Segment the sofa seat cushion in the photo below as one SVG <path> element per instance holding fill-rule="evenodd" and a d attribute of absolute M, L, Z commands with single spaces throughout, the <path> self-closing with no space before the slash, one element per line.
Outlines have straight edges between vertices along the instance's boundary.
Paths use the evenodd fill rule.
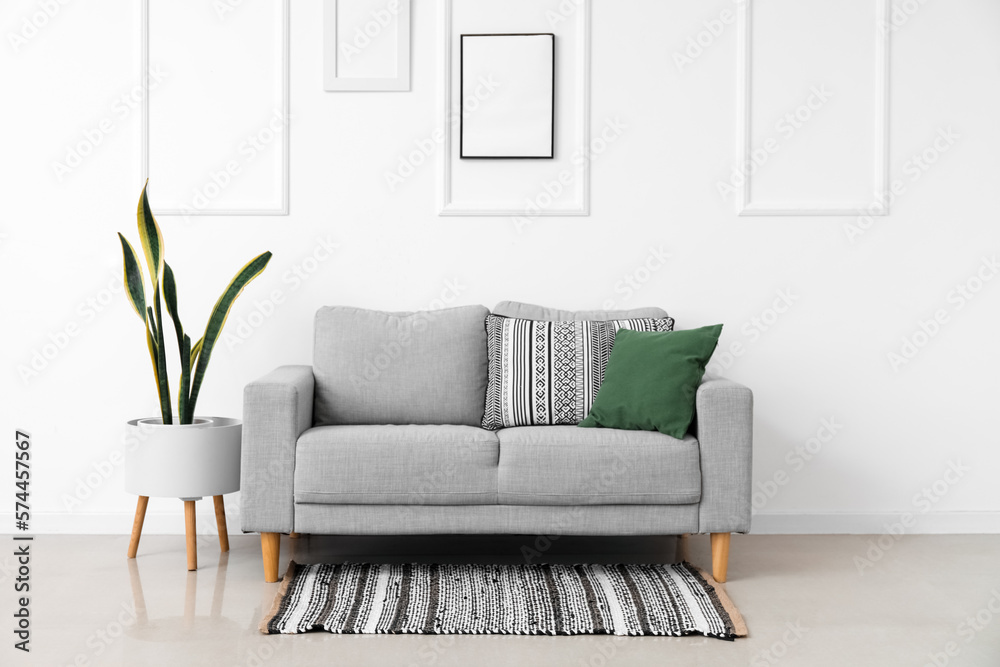
<path fill-rule="evenodd" d="M 295 503 L 459 505 L 495 504 L 497 499 L 497 471 L 499 448 L 497 434 L 475 427 L 452 425 L 385 425 L 381 426 L 323 426 L 309 429 L 297 440 L 294 480 Z"/>
<path fill-rule="evenodd" d="M 530 426 L 503 429 L 497 432 L 500 444 L 500 455 L 498 485 L 500 504 L 534 505 L 690 504 L 699 502 L 701 491 L 699 445 L 692 434 L 680 440 L 655 432 L 608 429 L 586 429 L 573 426 Z"/>

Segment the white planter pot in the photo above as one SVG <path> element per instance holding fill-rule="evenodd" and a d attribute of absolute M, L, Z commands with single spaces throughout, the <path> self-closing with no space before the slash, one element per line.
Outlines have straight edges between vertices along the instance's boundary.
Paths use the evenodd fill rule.
<path fill-rule="evenodd" d="M 138 442 L 134 449 L 125 453 L 125 490 L 136 495 L 153 497 L 192 498 L 221 495 L 239 490 L 242 423 L 238 419 L 215 417 L 197 417 L 192 425 L 163 425 L 160 418 L 129 420 L 127 427 L 130 433 Z"/>

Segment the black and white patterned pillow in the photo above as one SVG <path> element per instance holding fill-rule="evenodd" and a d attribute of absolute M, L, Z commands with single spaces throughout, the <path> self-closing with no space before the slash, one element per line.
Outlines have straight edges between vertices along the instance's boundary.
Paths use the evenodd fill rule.
<path fill-rule="evenodd" d="M 574 425 L 585 419 L 601 386 L 616 331 L 623 328 L 638 331 L 672 331 L 674 322 L 672 318 L 649 318 L 603 321 L 538 321 L 489 315 L 486 319 L 489 365 L 483 428 L 492 430 L 516 426 L 567 424 Z"/>

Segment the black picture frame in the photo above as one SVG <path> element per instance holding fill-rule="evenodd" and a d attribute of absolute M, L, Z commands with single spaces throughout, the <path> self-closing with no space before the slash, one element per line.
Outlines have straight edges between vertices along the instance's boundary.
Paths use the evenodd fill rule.
<path fill-rule="evenodd" d="M 556 51 L 555 47 L 556 35 L 552 33 L 467 33 L 460 35 L 460 44 L 459 55 L 460 59 L 459 80 L 460 85 L 459 96 L 460 109 L 459 114 L 459 159 L 486 159 L 516 160 L 523 159 L 555 159 L 555 126 L 556 104 Z M 550 142 L 548 155 L 529 155 L 523 156 L 501 155 L 492 156 L 484 155 L 466 155 L 464 138 L 465 132 L 465 101 L 464 82 L 465 60 L 465 38 L 502 37 L 535 37 L 547 36 L 551 38 L 552 57 L 551 90 Z"/>

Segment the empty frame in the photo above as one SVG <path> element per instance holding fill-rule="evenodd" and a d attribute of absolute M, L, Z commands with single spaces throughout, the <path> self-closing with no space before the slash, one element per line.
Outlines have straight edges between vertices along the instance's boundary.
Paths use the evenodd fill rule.
<path fill-rule="evenodd" d="M 555 63 L 555 35 L 548 33 L 526 34 L 462 34 L 460 45 L 460 99 L 466 100 L 477 91 L 485 91 L 479 104 L 465 104 L 462 109 L 460 135 L 460 157 L 482 159 L 554 159 Z"/>
<path fill-rule="evenodd" d="M 141 4 L 142 32 L 141 73 L 149 94 L 143 96 L 141 182 L 150 179 L 150 192 L 158 215 L 286 215 L 288 211 L 288 161 L 289 139 L 288 56 L 289 0 L 264 0 L 221 11 L 222 3 L 207 3 L 196 0 L 144 0 Z"/>
<path fill-rule="evenodd" d="M 747 0 L 738 6 L 740 24 L 737 168 L 729 182 L 737 189 L 737 210 L 740 215 L 788 215 L 799 216 L 887 214 L 888 160 L 888 16 L 889 0 Z"/>
<path fill-rule="evenodd" d="M 410 0 L 324 0 L 324 89 L 331 92 L 346 91 L 410 91 Z"/>

